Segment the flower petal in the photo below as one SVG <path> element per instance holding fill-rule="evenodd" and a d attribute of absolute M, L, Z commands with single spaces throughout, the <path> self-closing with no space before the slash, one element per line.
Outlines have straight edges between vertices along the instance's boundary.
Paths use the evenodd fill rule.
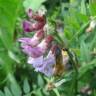
<path fill-rule="evenodd" d="M 29 57 L 28 58 L 28 62 L 27 60 L 28 63 L 33 65 L 34 68 L 39 67 L 43 64 L 43 56 L 41 56 L 37 58 Z"/>
<path fill-rule="evenodd" d="M 44 31 L 42 30 L 38 30 L 40 31 L 37 31 L 33 37 L 34 38 L 30 38 L 24 37 L 17 40 L 23 44 L 20 45 L 31 45 L 33 47 L 37 46 L 39 43 L 41 38 L 42 39 L 44 36 Z"/>
<path fill-rule="evenodd" d="M 44 50 L 39 47 L 32 47 L 28 45 L 24 45 L 23 47 L 22 45 L 22 51 L 29 56 L 34 57 L 32 58 L 36 58 L 43 55 L 45 51 L 42 51 Z"/>
<path fill-rule="evenodd" d="M 55 61 L 55 57 L 52 53 L 52 51 L 49 51 L 49 52 L 46 58 L 44 58 L 43 63 L 43 65 L 39 67 L 35 67 L 37 68 L 34 70 L 41 72 L 47 76 L 49 77 L 53 75 L 53 66 L 56 62 Z"/>
<path fill-rule="evenodd" d="M 26 20 L 27 21 L 23 21 L 23 28 L 25 32 L 32 32 L 33 31 L 32 28 L 32 23 L 31 22 Z"/>
<path fill-rule="evenodd" d="M 45 24 L 45 22 L 40 22 L 32 23 L 29 21 L 25 20 L 24 22 L 23 20 L 23 28 L 25 32 L 29 32 L 36 31 L 42 29 L 43 29 L 43 28 Z"/>
<path fill-rule="evenodd" d="M 45 19 L 43 15 L 39 15 L 38 13 L 35 13 L 31 10 L 33 9 L 29 9 L 27 12 L 29 18 L 36 20 L 40 22 L 46 21 L 45 20 Z"/>
<path fill-rule="evenodd" d="M 31 40 L 31 38 L 24 37 L 17 40 L 22 43 L 29 44 L 29 43 Z"/>

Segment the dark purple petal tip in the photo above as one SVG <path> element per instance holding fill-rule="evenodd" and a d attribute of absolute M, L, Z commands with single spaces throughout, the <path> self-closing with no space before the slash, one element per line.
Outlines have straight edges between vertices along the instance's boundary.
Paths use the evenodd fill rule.
<path fill-rule="evenodd" d="M 23 28 L 25 32 L 31 32 L 32 31 L 31 28 L 32 23 L 28 21 L 23 21 Z"/>

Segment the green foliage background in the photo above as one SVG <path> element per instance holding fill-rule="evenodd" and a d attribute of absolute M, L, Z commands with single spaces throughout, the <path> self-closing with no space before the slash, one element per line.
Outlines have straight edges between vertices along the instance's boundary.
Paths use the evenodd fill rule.
<path fill-rule="evenodd" d="M 96 66 L 96 30 L 95 28 L 92 32 L 88 33 L 85 31 L 88 26 L 90 22 L 90 16 L 92 16 L 96 19 L 96 1 L 94 0 L 68 0 L 70 1 L 64 0 L 0 0 L 0 87 L 1 91 L 0 92 L 0 96 L 76 96 L 88 96 L 85 94 L 81 94 L 80 91 L 84 86 L 89 85 L 90 87 L 91 92 L 90 96 L 96 96 Z M 80 67 L 78 68 L 77 81 L 75 81 L 76 75 L 74 71 L 74 69 L 72 72 L 68 72 L 62 77 L 58 80 L 55 82 L 59 82 L 60 79 L 66 79 L 64 80 L 67 81 L 57 88 L 54 89 L 50 91 L 46 91 L 46 87 L 45 89 L 46 84 L 50 81 L 50 78 L 48 78 L 39 73 L 34 72 L 34 70 L 30 64 L 29 66 L 26 62 L 26 57 L 20 50 L 18 42 L 16 41 L 22 34 L 22 29 L 20 23 L 25 17 L 26 19 L 25 10 L 31 7 L 34 11 L 39 10 L 40 6 L 45 6 L 47 9 L 47 16 L 46 16 L 49 22 L 51 22 L 51 23 L 57 19 L 61 19 L 63 21 L 64 25 L 64 31 L 62 34 L 58 33 L 61 39 L 69 49 L 70 49 L 76 54 Z M 77 89 L 78 93 L 74 95 L 74 91 L 76 88 L 75 83 L 78 82 L 78 84 Z M 56 40 L 60 42 L 58 37 L 54 34 L 54 37 L 58 38 Z M 91 55 L 91 54 L 94 50 L 95 54 L 95 56 Z"/>

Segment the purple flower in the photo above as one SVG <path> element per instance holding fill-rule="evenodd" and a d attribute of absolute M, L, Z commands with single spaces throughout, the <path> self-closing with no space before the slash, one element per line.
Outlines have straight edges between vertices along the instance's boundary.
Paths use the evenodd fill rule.
<path fill-rule="evenodd" d="M 30 44 L 32 38 L 24 37 L 19 39 L 18 40 L 18 41 L 24 44 Z"/>
<path fill-rule="evenodd" d="M 28 9 L 27 12 L 28 17 L 31 18 L 32 18 L 33 14 L 33 13 L 32 9 Z"/>
<path fill-rule="evenodd" d="M 48 54 L 47 57 L 45 57 L 43 62 L 43 66 L 37 67 L 36 70 L 40 72 L 41 72 L 47 76 L 52 76 L 54 72 L 52 71 L 54 71 L 53 68 L 56 63 L 55 61 L 55 57 L 53 53 L 52 54 L 52 50 L 51 52 L 50 50 Z"/>
<path fill-rule="evenodd" d="M 34 57 L 32 58 L 36 58 L 44 54 L 46 50 L 42 50 L 44 49 L 40 47 L 32 47 L 28 45 L 24 45 L 26 46 L 22 46 L 22 51 L 29 56 Z"/>
<path fill-rule="evenodd" d="M 28 32 L 37 31 L 41 29 L 43 29 L 43 28 L 45 24 L 45 22 L 37 22 L 33 23 L 29 21 L 25 20 L 27 21 L 23 21 L 23 28 L 25 32 Z"/>
<path fill-rule="evenodd" d="M 35 35 L 31 38 L 24 37 L 17 40 L 22 43 L 21 46 L 22 47 L 23 46 L 24 47 L 26 45 L 30 46 L 29 45 L 32 47 L 33 47 L 37 46 L 40 42 L 40 38 L 41 40 L 44 36 L 44 31 L 42 30 L 40 30 L 36 32 Z"/>
<path fill-rule="evenodd" d="M 41 22 L 45 22 L 45 18 L 43 13 L 43 15 L 40 15 L 38 12 L 36 13 L 33 12 L 32 9 L 29 9 L 27 12 L 28 17 L 37 21 Z"/>
<path fill-rule="evenodd" d="M 32 9 L 29 9 L 27 13 L 29 17 L 30 18 L 34 20 L 34 22 L 33 23 L 29 21 L 25 20 L 24 22 L 23 20 L 23 28 L 25 32 L 28 32 L 37 31 L 41 29 L 43 29 L 44 26 L 46 22 L 45 18 L 42 14 L 42 16 L 37 13 L 33 13 Z"/>
<path fill-rule="evenodd" d="M 53 49 L 51 49 L 46 57 L 44 57 L 44 56 L 48 49 L 50 49 L 53 39 L 53 37 L 49 35 L 50 36 L 46 36 L 44 39 L 44 27 L 46 23 L 46 20 L 44 14 L 45 16 L 44 12 L 40 11 L 39 11 L 35 13 L 34 13 L 30 8 L 27 12 L 29 19 L 30 21 L 30 19 L 34 21 L 33 22 L 25 20 L 24 22 L 23 20 L 23 28 L 25 32 L 29 32 L 36 31 L 36 32 L 32 38 L 24 37 L 17 40 L 21 43 L 22 52 L 23 51 L 28 57 L 28 61 L 26 61 L 30 64 L 32 64 L 36 71 L 38 71 L 46 75 L 47 76 L 52 76 L 54 72 L 53 73 L 54 69 L 53 71 L 54 68 L 53 67 L 56 62 L 55 63 L 55 58 L 54 54 Z"/>
<path fill-rule="evenodd" d="M 42 66 L 44 57 L 43 56 L 43 55 L 37 58 L 34 58 L 30 56 L 29 58 L 28 56 L 28 60 L 27 63 L 32 64 L 34 68 Z"/>
<path fill-rule="evenodd" d="M 42 42 L 35 47 L 31 46 L 31 43 L 29 46 L 29 44 L 31 41 L 27 44 L 28 43 L 22 43 L 22 46 L 21 47 L 23 52 L 29 56 L 30 56 L 34 58 L 40 57 L 41 56 L 46 52 L 49 47 L 49 46 L 51 43 L 53 39 L 52 36 L 47 36 Z M 20 40 L 19 39 L 19 41 L 20 41 Z M 33 41 L 33 43 L 34 43 L 34 42 Z"/>
<path fill-rule="evenodd" d="M 32 23 L 31 22 L 26 20 L 27 21 L 23 21 L 23 28 L 25 32 L 29 32 L 33 31 L 32 28 Z"/>
<path fill-rule="evenodd" d="M 40 56 L 42 57 L 35 58 L 29 57 L 28 59 L 28 63 L 33 65 L 33 66 L 35 69 L 35 71 L 40 72 L 44 74 L 49 77 L 53 75 L 54 71 L 53 73 L 53 67 L 56 62 L 55 61 L 55 57 L 51 50 L 50 50 L 47 56 L 46 57 Z"/>

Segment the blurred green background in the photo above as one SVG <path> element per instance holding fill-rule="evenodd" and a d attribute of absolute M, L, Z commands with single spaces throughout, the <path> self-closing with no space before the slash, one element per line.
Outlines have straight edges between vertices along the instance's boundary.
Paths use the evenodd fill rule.
<path fill-rule="evenodd" d="M 0 96 L 96 96 L 96 28 L 90 32 L 86 32 L 86 29 L 89 25 L 91 20 L 90 18 L 96 19 L 96 0 L 0 0 Z M 46 88 L 47 83 L 54 79 L 52 78 L 48 78 L 43 75 L 39 73 L 35 72 L 31 65 L 28 65 L 26 61 L 27 61 L 26 56 L 21 52 L 19 42 L 18 44 L 17 39 L 23 35 L 24 35 L 23 32 L 21 24 L 22 20 L 23 20 L 27 17 L 25 11 L 26 9 L 31 8 L 35 11 L 37 11 L 40 7 L 44 7 L 47 11 L 46 17 L 48 22 L 48 23 L 54 27 L 54 22 L 59 19 L 60 20 L 64 23 L 64 29 L 62 33 L 58 33 L 60 37 L 67 47 L 73 51 L 76 55 L 76 57 L 78 60 L 79 67 L 78 69 L 78 73 L 74 72 L 74 69 L 70 71 L 65 73 L 63 77 L 58 77 L 58 79 L 55 78 L 53 82 L 55 83 L 56 82 L 60 83 L 60 81 L 64 79 L 67 82 L 65 82 L 61 85 L 60 86 L 49 91 Z M 56 36 L 56 40 L 60 43 L 61 43 L 57 37 Z M 75 91 L 78 93 L 74 94 L 74 92 Z M 76 78 L 76 74 L 78 75 Z M 54 33 L 53 36 L 55 37 Z"/>

